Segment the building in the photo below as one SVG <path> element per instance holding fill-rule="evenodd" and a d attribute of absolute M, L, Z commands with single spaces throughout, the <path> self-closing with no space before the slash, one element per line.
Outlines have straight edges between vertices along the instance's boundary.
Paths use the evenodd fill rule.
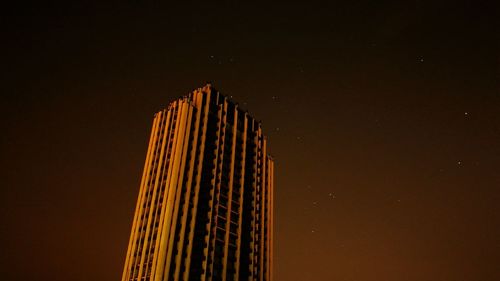
<path fill-rule="evenodd" d="M 209 84 L 173 102 L 166 109 L 155 114 L 127 252 L 122 281 L 167 280 L 188 280 L 217 281 L 248 280 L 271 281 L 273 273 L 273 186 L 274 163 L 267 151 L 266 139 L 262 133 L 261 124 Z"/>

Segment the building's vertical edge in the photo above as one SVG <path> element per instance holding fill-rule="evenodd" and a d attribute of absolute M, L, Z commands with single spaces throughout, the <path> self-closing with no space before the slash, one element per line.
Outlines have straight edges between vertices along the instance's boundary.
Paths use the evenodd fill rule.
<path fill-rule="evenodd" d="M 208 281 L 212 281 L 214 275 L 218 274 L 219 268 L 214 268 L 216 256 L 215 258 L 217 239 L 216 235 L 218 230 L 217 229 L 220 223 L 218 217 L 218 213 L 220 212 L 219 207 L 221 187 L 222 182 L 223 168 L 224 161 L 226 161 L 227 156 L 225 153 L 225 145 L 227 132 L 227 117 L 228 103 L 225 97 L 221 97 L 222 99 L 222 112 L 220 126 L 220 130 L 218 150 L 219 156 L 217 164 L 218 168 L 217 170 L 216 181 L 214 192 L 212 214 L 211 212 L 212 219 L 210 227 L 211 229 L 210 243 L 209 250 L 210 254 L 209 258 L 207 271 L 208 277 Z"/>
<path fill-rule="evenodd" d="M 250 238 L 249 263 L 248 267 L 249 270 L 248 279 L 254 281 L 255 253 L 255 244 L 256 234 L 255 230 L 256 226 L 256 204 L 257 189 L 258 167 L 258 132 L 255 127 L 255 120 L 253 120 L 252 131 L 253 129 L 253 146 L 254 144 L 253 155 L 254 163 L 253 167 L 252 190 L 251 188 L 252 193 L 251 202 L 250 200 L 251 206 L 251 215 Z"/>
<path fill-rule="evenodd" d="M 255 186 L 254 190 L 255 194 L 253 200 L 254 200 L 253 215 L 253 223 L 252 230 L 253 234 L 252 241 L 252 260 L 251 267 L 252 265 L 250 276 L 251 274 L 251 280 L 259 280 L 261 269 L 261 249 L 260 245 L 261 237 L 261 231 L 262 225 L 261 216 L 262 208 L 261 204 L 262 196 L 262 163 L 263 159 L 262 150 L 262 138 L 263 138 L 261 126 L 259 122 L 254 123 L 256 133 L 255 140 L 256 147 L 255 152 L 256 156 L 255 161 L 256 161 L 255 172 Z"/>
<path fill-rule="evenodd" d="M 180 124 L 182 130 L 179 131 L 180 135 L 178 150 L 179 149 L 180 158 L 176 165 L 177 167 L 176 172 L 174 175 L 174 180 L 171 188 L 175 190 L 174 193 L 175 198 L 172 198 L 173 205 L 169 216 L 170 220 L 169 241 L 168 239 L 167 254 L 166 258 L 167 264 L 164 270 L 164 280 L 170 280 L 170 272 L 174 266 L 175 256 L 178 252 L 176 245 L 176 232 L 179 208 L 180 208 L 181 195 L 183 190 L 183 183 L 186 158 L 187 151 L 189 140 L 191 120 L 193 108 L 186 100 L 181 101 L 182 107 L 182 112 Z"/>
<path fill-rule="evenodd" d="M 149 238 L 146 235 L 146 227 L 148 226 L 150 210 L 151 210 L 150 200 L 150 196 L 152 192 L 152 188 L 156 183 L 156 174 L 163 169 L 157 166 L 161 164 L 159 160 L 161 150 L 162 150 L 164 142 L 163 143 L 162 135 L 165 129 L 164 119 L 165 117 L 165 111 L 163 111 L 158 113 L 159 118 L 160 117 L 156 140 L 155 141 L 154 156 L 151 162 L 152 164 L 148 172 L 149 176 L 147 183 L 146 196 L 144 196 L 141 205 L 141 211 L 140 224 L 138 228 L 140 235 L 136 241 L 138 248 L 134 254 L 135 258 L 135 262 L 133 274 L 134 276 L 133 280 L 137 280 L 142 278 L 142 266 L 144 262 L 144 256 L 146 252 L 145 240 Z"/>
<path fill-rule="evenodd" d="M 230 160 L 229 169 L 229 178 L 227 200 L 227 207 L 225 233 L 224 242 L 224 246 L 222 262 L 222 271 L 221 275 L 222 277 L 222 281 L 226 281 L 227 277 L 226 277 L 228 269 L 228 259 L 229 243 L 231 220 L 232 204 L 233 188 L 235 164 L 237 134 L 238 111 L 237 106 L 234 106 L 233 112 L 227 112 L 233 115 L 233 120 L 232 129 L 231 152 L 229 156 Z"/>
<path fill-rule="evenodd" d="M 168 148 L 166 141 L 168 134 L 165 133 L 166 129 L 165 120 L 168 115 L 164 111 L 162 112 L 161 125 L 159 135 L 161 139 L 161 145 L 159 143 L 160 153 L 156 167 L 156 173 L 153 186 L 149 186 L 148 193 L 147 208 L 149 209 L 146 227 L 142 258 L 141 259 L 140 276 L 142 271 L 142 275 L 149 279 L 151 272 L 151 263 L 153 256 L 152 249 L 154 252 L 154 241 L 151 241 L 155 231 L 154 226 L 154 222 L 157 206 L 155 202 L 161 188 L 161 177 L 163 170 L 163 163 L 167 160 L 166 151 Z"/>
<path fill-rule="evenodd" d="M 266 185 L 267 183 L 266 179 L 267 155 L 266 146 L 267 142 L 264 137 L 261 153 L 262 153 L 262 166 L 261 170 L 262 174 L 261 179 L 261 188 L 260 193 L 261 191 L 260 208 L 260 238 L 259 236 L 260 244 L 260 265 L 259 272 L 260 280 L 264 281 L 265 271 L 265 257 L 266 253 L 265 244 L 265 237 L 266 225 L 265 221 L 266 207 L 265 203 L 267 198 L 266 197 Z"/>
<path fill-rule="evenodd" d="M 159 156 L 157 152 L 156 155 L 153 168 L 153 175 L 155 176 L 153 186 L 148 183 L 147 195 L 144 201 L 147 205 L 144 214 L 147 215 L 146 226 L 146 230 L 143 236 L 142 232 L 144 227 L 141 227 L 141 240 L 144 237 L 142 241 L 142 249 L 140 257 L 139 269 L 138 274 L 138 279 L 140 278 L 147 277 L 147 263 L 145 266 L 145 261 L 147 256 L 148 248 L 148 238 L 151 231 L 150 227 L 152 218 L 151 211 L 152 207 L 149 203 L 153 201 L 151 198 L 152 188 L 154 192 L 154 190 L 158 185 L 158 181 L 161 170 L 161 163 L 163 159 L 164 153 L 164 141 L 165 135 L 163 135 L 163 139 L 159 140 L 156 146 L 156 151 L 160 150 Z M 162 131 L 161 133 L 163 122 L 164 116 L 164 112 L 158 113 L 161 117 L 160 121 L 160 125 L 158 134 L 160 138 L 162 137 Z"/>
<path fill-rule="evenodd" d="M 211 232 L 215 227 L 215 223 L 213 219 L 216 206 L 215 202 L 216 198 L 217 189 L 219 188 L 220 178 L 220 173 L 221 165 L 218 164 L 222 162 L 221 159 L 223 155 L 221 151 L 223 146 L 223 131 L 224 119 L 223 121 L 224 104 L 219 104 L 219 93 L 214 93 L 212 97 L 216 99 L 216 105 L 218 108 L 216 143 L 216 148 L 214 152 L 216 156 L 214 160 L 215 167 L 214 172 L 214 178 L 210 192 L 209 209 L 207 216 L 209 220 L 206 227 L 206 230 L 208 234 L 205 239 L 208 246 L 206 254 L 207 258 L 203 262 L 203 272 L 201 280 L 204 281 L 210 281 L 212 276 L 208 273 L 212 271 L 213 249 L 214 246 L 212 242 L 215 232 Z"/>
<path fill-rule="evenodd" d="M 170 181 L 171 183 L 172 174 L 175 165 L 174 160 L 176 153 L 176 148 L 178 140 L 178 134 L 180 118 L 179 119 L 180 110 L 179 101 L 175 101 L 171 104 L 169 114 L 171 115 L 170 120 L 170 129 L 171 133 L 168 144 L 170 153 L 168 166 L 164 169 L 164 173 L 166 173 L 164 185 L 163 198 L 161 205 L 158 230 L 158 236 L 156 240 L 156 247 L 155 268 L 151 277 L 150 280 L 162 280 L 165 263 L 165 255 L 166 243 L 169 233 L 165 223 L 168 221 L 167 203 L 169 199 L 169 193 L 172 191 Z"/>
<path fill-rule="evenodd" d="M 175 129 L 174 124 L 176 123 L 171 120 L 175 117 L 175 110 L 171 107 L 169 107 L 167 113 L 166 119 L 164 124 L 164 128 L 165 140 L 163 145 L 165 148 L 164 154 L 166 155 L 161 163 L 161 169 L 160 173 L 159 187 L 156 191 L 159 198 L 155 200 L 156 204 L 155 204 L 153 225 L 155 232 L 152 238 L 153 242 L 151 246 L 152 250 L 152 257 L 149 258 L 152 260 L 150 280 L 154 280 L 156 273 L 156 269 L 158 264 L 160 237 L 162 233 L 163 214 L 164 214 L 163 210 L 165 206 L 165 201 L 166 179 L 168 175 L 168 166 L 170 163 L 170 156 L 172 153 L 172 145 Z"/>
<path fill-rule="evenodd" d="M 254 153 L 254 171 L 252 191 L 252 216 L 251 228 L 250 257 L 250 265 L 249 280 L 257 280 L 256 274 L 258 254 L 258 250 L 257 239 L 258 235 L 257 231 L 258 219 L 257 221 L 258 216 L 257 201 L 259 195 L 258 191 L 260 188 L 260 148 L 261 148 L 260 141 L 260 129 L 258 128 L 258 124 L 254 119 L 253 123 L 254 137 L 254 146 L 255 144 Z"/>
<path fill-rule="evenodd" d="M 139 218 L 140 218 L 140 210 L 141 202 L 145 192 L 147 179 L 149 174 L 148 172 L 151 162 L 152 155 L 154 151 L 154 147 L 158 124 L 160 119 L 158 115 L 159 114 L 155 114 L 151 133 L 146 156 L 143 173 L 140 185 L 139 195 L 137 201 L 132 225 L 131 232 L 128 245 L 126 258 L 123 271 L 122 277 L 122 281 L 128 281 L 130 278 L 130 269 L 133 258 L 133 254 L 135 250 L 135 241 L 137 237 L 137 230 L 136 230 Z"/>
<path fill-rule="evenodd" d="M 252 280 L 254 250 L 255 224 L 256 189 L 257 183 L 257 139 L 255 127 L 255 120 L 247 114 L 246 117 L 246 125 L 245 136 L 246 140 L 245 145 L 244 183 L 242 192 L 243 200 L 241 218 L 241 224 L 239 254 L 239 263 L 238 276 L 235 280 Z"/>
<path fill-rule="evenodd" d="M 266 208 L 265 217 L 266 215 L 265 223 L 266 227 L 265 242 L 265 265 L 266 269 L 265 274 L 265 280 L 271 280 L 271 255 L 272 251 L 271 247 L 272 235 L 272 199 L 271 195 L 272 187 L 272 173 L 271 175 L 272 169 L 271 165 L 272 161 L 267 153 L 266 170 Z"/>
<path fill-rule="evenodd" d="M 145 183 L 145 187 L 142 194 L 141 203 L 139 207 L 139 215 L 138 224 L 136 227 L 136 236 L 134 244 L 137 249 L 135 249 L 133 255 L 134 255 L 132 269 L 131 273 L 134 279 L 140 275 L 140 262 L 142 258 L 143 252 L 143 240 L 144 242 L 143 234 L 144 216 L 146 212 L 146 208 L 145 203 L 148 199 L 151 179 L 156 166 L 155 164 L 158 153 L 157 152 L 159 148 L 158 144 L 160 136 L 162 119 L 163 119 L 163 112 L 158 112 L 157 115 L 158 120 L 156 132 L 155 133 L 154 144 L 149 167 L 147 173 L 147 180 Z"/>
<path fill-rule="evenodd" d="M 247 140 L 248 118 L 247 113 L 244 113 L 244 122 L 242 136 L 242 147 L 241 168 L 240 187 L 240 192 L 239 205 L 240 207 L 238 219 L 237 241 L 236 254 L 236 258 L 235 267 L 234 280 L 239 280 L 240 265 L 241 257 L 242 231 L 243 220 L 242 222 L 244 207 L 244 197 L 246 192 L 250 192 L 245 190 L 245 180 L 246 160 Z"/>
<path fill-rule="evenodd" d="M 189 280 L 189 275 L 191 268 L 191 258 L 193 245 L 194 241 L 195 226 L 197 215 L 198 202 L 201 183 L 202 170 L 204 161 L 205 148 L 208 120 L 209 109 L 211 94 L 209 93 L 203 96 L 203 92 L 198 92 L 197 106 L 199 109 L 200 114 L 201 130 L 201 134 L 199 147 L 198 154 L 197 170 L 195 181 L 195 190 L 194 194 L 191 221 L 189 222 L 190 228 L 186 253 L 186 262 L 185 260 L 186 268 L 182 280 L 187 281 Z M 197 239 L 201 239 L 203 237 L 197 237 Z M 208 186 L 204 186 L 204 188 L 208 188 Z"/>
<path fill-rule="evenodd" d="M 174 206 L 175 189 L 177 180 L 177 175 L 180 162 L 182 143 L 182 137 L 184 130 L 182 119 L 185 119 L 185 111 L 182 105 L 181 101 L 176 101 L 172 104 L 177 108 L 177 112 L 175 115 L 175 124 L 174 137 L 172 146 L 174 147 L 172 151 L 171 160 L 169 163 L 166 187 L 161 217 L 163 218 L 160 240 L 157 265 L 155 272 L 154 280 L 159 281 L 163 279 L 166 264 L 169 264 L 166 256 L 170 232 L 170 225 L 172 217 L 172 210 Z"/>
<path fill-rule="evenodd" d="M 180 266 L 182 251 L 183 234 L 181 232 L 183 228 L 183 223 L 182 221 L 185 215 L 184 209 L 189 203 L 190 188 L 186 183 L 186 176 L 189 178 L 190 167 L 187 162 L 191 153 L 188 151 L 191 143 L 190 139 L 192 128 L 192 120 L 195 109 L 187 100 L 184 100 L 183 106 L 187 105 L 187 119 L 183 126 L 185 126 L 185 133 L 183 141 L 182 154 L 180 165 L 176 190 L 175 204 L 170 232 L 171 232 L 168 249 L 170 249 L 167 258 L 170 262 L 170 264 L 167 268 L 165 274 L 166 276 L 168 273 L 168 280 L 179 280 L 175 278 L 175 273 Z"/>
<path fill-rule="evenodd" d="M 179 237 L 179 241 L 177 243 L 178 253 L 176 259 L 176 265 L 174 275 L 174 280 L 179 280 L 179 277 L 181 269 L 181 265 L 184 261 L 183 256 L 185 241 L 187 222 L 190 210 L 191 191 L 192 187 L 196 156 L 198 149 L 198 136 L 200 125 L 201 107 L 198 103 L 198 99 L 196 94 L 193 95 L 193 104 L 190 108 L 190 116 L 188 124 L 194 125 L 192 138 L 189 132 L 186 136 L 188 142 L 185 146 L 186 152 L 190 146 L 191 150 L 183 157 L 189 156 L 189 165 L 186 161 L 187 179 L 179 183 L 183 185 L 185 181 L 184 201 L 184 205 L 182 209 Z M 188 271 L 186 267 L 184 271 Z M 181 185 L 180 189 L 182 189 Z"/>
<path fill-rule="evenodd" d="M 269 169 L 269 178 L 268 182 L 269 186 L 269 195 L 270 193 L 269 202 L 269 233 L 268 237 L 269 241 L 269 279 L 270 281 L 274 280 L 274 249 L 275 245 L 274 240 L 274 222 L 275 224 L 274 217 L 275 219 L 274 212 L 274 163 L 275 165 L 273 157 L 269 157 L 269 165 L 268 163 Z"/>

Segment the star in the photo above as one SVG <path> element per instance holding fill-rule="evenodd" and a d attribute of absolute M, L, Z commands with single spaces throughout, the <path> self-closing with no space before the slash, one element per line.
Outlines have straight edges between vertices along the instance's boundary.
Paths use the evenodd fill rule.
<path fill-rule="evenodd" d="M 424 62 L 424 59 L 422 58 L 421 57 L 419 61 L 421 62 Z"/>

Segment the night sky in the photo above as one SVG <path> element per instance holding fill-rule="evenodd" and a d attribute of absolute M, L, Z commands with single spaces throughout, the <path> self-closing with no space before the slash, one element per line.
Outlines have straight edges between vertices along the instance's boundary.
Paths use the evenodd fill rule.
<path fill-rule="evenodd" d="M 329 5 L 311 2 L 270 4 L 227 1 L 165 5 L 117 1 L 111 4 L 40 4 L 2 7 L 1 149 L 0 230 L 0 280 L 102 281 L 120 280 L 154 112 L 164 109 L 170 101 L 210 81 L 215 87 L 247 108 L 254 117 L 262 121 L 276 165 L 275 281 L 372 281 L 428 281 L 500 281 L 500 117 L 499 30 L 495 8 L 479 1 L 331 1 Z"/>

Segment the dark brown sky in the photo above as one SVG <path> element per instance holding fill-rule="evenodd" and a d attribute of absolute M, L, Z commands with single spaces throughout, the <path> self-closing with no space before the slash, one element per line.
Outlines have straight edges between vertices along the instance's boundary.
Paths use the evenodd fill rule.
<path fill-rule="evenodd" d="M 100 281 L 120 280 L 153 113 L 165 107 L 171 100 L 210 81 L 221 91 L 243 104 L 264 124 L 276 163 L 276 280 L 415 281 L 429 280 L 486 281 L 500 280 L 500 108 L 498 23 L 494 7 L 472 1 L 391 1 L 333 1 L 328 5 L 305 1 L 301 4 L 250 4 L 237 1 L 217 1 L 211 4 L 190 4 L 167 7 L 133 2 L 102 5 L 76 4 L 2 7 L 2 84 L 1 115 L 0 272 L 2 280 Z"/>

